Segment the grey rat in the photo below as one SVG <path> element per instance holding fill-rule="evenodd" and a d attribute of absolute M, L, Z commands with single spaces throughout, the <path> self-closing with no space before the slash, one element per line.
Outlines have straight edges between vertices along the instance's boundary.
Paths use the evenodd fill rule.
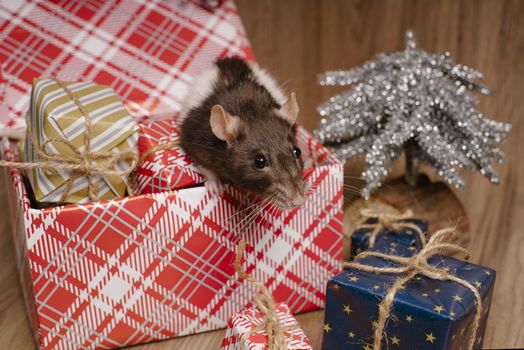
<path fill-rule="evenodd" d="M 282 208 L 290 208 L 302 205 L 304 201 L 304 181 L 302 173 L 303 167 L 300 150 L 295 143 L 296 122 L 299 110 L 294 92 L 287 98 L 269 74 L 254 63 L 249 63 L 239 58 L 230 57 L 219 60 L 197 78 L 189 94 L 180 128 L 181 146 L 207 177 L 206 186 L 214 192 L 220 191 L 219 183 L 229 183 L 262 196 Z"/>

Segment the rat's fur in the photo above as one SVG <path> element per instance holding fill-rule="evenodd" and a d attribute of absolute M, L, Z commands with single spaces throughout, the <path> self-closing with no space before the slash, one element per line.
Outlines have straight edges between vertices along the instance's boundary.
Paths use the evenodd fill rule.
<path fill-rule="evenodd" d="M 217 61 L 213 68 L 204 73 L 204 79 L 198 79 L 196 84 L 201 88 L 204 96 L 196 96 L 197 91 L 192 90 L 193 96 L 189 96 L 190 103 L 194 103 L 189 109 L 181 125 L 181 145 L 195 163 L 225 183 L 230 183 L 273 200 L 278 205 L 286 208 L 301 204 L 304 194 L 304 182 L 302 176 L 302 161 L 294 157 L 293 151 L 295 135 L 295 127 L 281 117 L 278 112 L 285 100 L 285 96 L 267 73 L 253 64 L 249 64 L 238 58 L 226 58 Z M 238 132 L 230 144 L 221 140 L 213 133 L 210 123 L 210 110 L 215 105 L 221 105 L 226 112 L 240 119 Z M 269 161 L 269 166 L 258 170 L 254 165 L 254 158 L 259 154 L 263 154 Z M 214 79 L 210 81 L 205 81 L 206 76 Z"/>

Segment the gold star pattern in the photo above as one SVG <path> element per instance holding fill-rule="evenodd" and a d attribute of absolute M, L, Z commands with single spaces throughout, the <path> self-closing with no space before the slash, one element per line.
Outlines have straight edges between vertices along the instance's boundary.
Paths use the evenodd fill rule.
<path fill-rule="evenodd" d="M 398 245 L 398 243 L 394 242 L 390 243 L 390 246 L 393 247 L 397 247 Z"/>
<path fill-rule="evenodd" d="M 390 338 L 393 345 L 399 345 L 400 341 L 400 339 L 395 336 L 391 337 Z"/>
<path fill-rule="evenodd" d="M 373 289 L 377 290 L 380 289 L 380 286 L 376 284 L 373 286 Z"/>
<path fill-rule="evenodd" d="M 353 312 L 353 311 L 349 305 L 344 305 L 343 308 L 345 313 L 349 314 L 348 315 L 352 312 Z"/>
<path fill-rule="evenodd" d="M 424 297 L 428 297 L 428 294 L 426 293 L 422 293 L 423 298 Z"/>
<path fill-rule="evenodd" d="M 340 286 L 338 284 L 334 284 L 330 286 L 330 288 L 336 290 L 337 292 L 340 288 Z"/>
<path fill-rule="evenodd" d="M 444 307 L 440 305 L 439 306 L 435 306 L 433 309 L 433 310 L 438 312 L 439 314 L 443 311 L 445 311 Z"/>
<path fill-rule="evenodd" d="M 416 276 L 415 279 L 420 281 L 421 280 L 423 279 L 419 276 Z"/>
<path fill-rule="evenodd" d="M 416 250 L 416 247 L 415 246 L 411 246 L 407 248 L 409 249 L 408 250 L 412 251 Z"/>
<path fill-rule="evenodd" d="M 433 290 L 435 291 L 434 292 L 437 294 L 441 291 L 439 290 L 441 289 L 437 288 Z"/>
<path fill-rule="evenodd" d="M 485 273 L 485 274 L 489 276 L 490 274 L 491 276 L 491 272 L 486 270 Z"/>
<path fill-rule="evenodd" d="M 425 333 L 426 339 L 427 342 L 431 342 L 433 344 L 434 342 L 437 338 L 433 336 L 432 332 L 430 333 Z"/>
<path fill-rule="evenodd" d="M 413 321 L 413 319 L 412 315 L 407 315 L 406 317 L 406 321 L 411 322 Z"/>
<path fill-rule="evenodd" d="M 330 332 L 332 328 L 330 327 L 329 323 L 327 323 L 323 325 L 323 328 L 324 332 L 329 333 L 329 330 Z"/>
<path fill-rule="evenodd" d="M 481 288 L 482 285 L 481 282 L 480 282 L 477 280 L 474 281 L 476 287 L 479 288 Z"/>
<path fill-rule="evenodd" d="M 364 350 L 373 350 L 373 348 L 368 344 L 364 344 L 363 349 Z"/>
<path fill-rule="evenodd" d="M 373 330 L 374 328 L 375 330 L 378 326 L 378 322 L 376 321 L 372 321 Z"/>
<path fill-rule="evenodd" d="M 348 337 L 353 338 L 355 337 L 355 333 L 351 331 L 348 332 Z"/>
<path fill-rule="evenodd" d="M 450 317 L 454 319 L 456 315 L 455 312 L 451 311 L 450 313 L 449 311 L 449 315 L 452 316 Z"/>
<path fill-rule="evenodd" d="M 458 302 L 462 302 L 463 298 L 457 294 L 453 296 L 453 300 Z"/>
<path fill-rule="evenodd" d="M 353 282 L 357 282 L 359 279 L 359 278 L 355 276 L 352 276 L 348 279 Z"/>

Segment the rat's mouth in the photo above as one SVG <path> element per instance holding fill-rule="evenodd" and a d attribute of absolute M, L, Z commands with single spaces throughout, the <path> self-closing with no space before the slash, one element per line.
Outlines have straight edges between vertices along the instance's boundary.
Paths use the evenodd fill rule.
<path fill-rule="evenodd" d="M 288 198 L 281 195 L 274 197 L 270 202 L 277 207 L 281 209 L 288 210 L 303 206 L 303 204 L 305 199 L 304 196 L 298 195 L 291 198 Z"/>

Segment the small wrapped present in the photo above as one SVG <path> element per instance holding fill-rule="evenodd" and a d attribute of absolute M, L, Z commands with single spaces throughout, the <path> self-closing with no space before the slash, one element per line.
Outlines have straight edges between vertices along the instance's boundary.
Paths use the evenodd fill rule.
<path fill-rule="evenodd" d="M 235 260 L 235 269 L 240 278 L 245 280 L 254 285 L 258 290 L 253 301 L 256 307 L 242 310 L 232 315 L 228 325 L 221 349 L 228 350 L 312 350 L 310 342 L 292 315 L 286 303 L 276 303 L 273 297 L 265 285 L 246 272 L 241 262 L 246 249 L 246 242 L 242 239 L 238 245 Z"/>
<path fill-rule="evenodd" d="M 136 193 L 157 193 L 189 187 L 203 183 L 206 179 L 191 162 L 188 156 L 178 144 L 179 134 L 175 120 L 165 120 L 163 121 L 156 121 L 140 125 L 140 129 L 138 143 L 138 148 L 141 160 L 137 168 L 134 189 Z"/>
<path fill-rule="evenodd" d="M 435 233 L 424 248 L 419 252 L 403 250 L 403 256 L 384 254 L 387 245 L 376 246 L 373 251 L 367 251 L 359 254 L 354 262 L 344 264 L 345 270 L 328 281 L 323 340 L 323 349 L 465 349 L 480 348 L 490 304 L 495 280 L 495 270 L 476 265 L 439 254 L 449 252 L 464 252 L 463 248 L 454 244 L 454 230 L 446 229 Z"/>
<path fill-rule="evenodd" d="M 41 202 L 66 203 L 81 203 L 98 200 L 122 197 L 126 194 L 128 177 L 138 160 L 136 145 L 138 137 L 138 125 L 130 116 L 116 93 L 109 87 L 87 82 L 72 83 L 49 79 L 34 79 L 30 108 L 27 115 L 28 128 L 24 155 L 25 167 L 36 201 Z"/>
<path fill-rule="evenodd" d="M 372 210 L 367 208 L 360 211 L 363 223 L 358 226 L 356 230 L 349 235 L 351 257 L 355 256 L 362 251 L 374 248 L 378 241 L 384 240 L 390 243 L 382 242 L 381 247 L 388 243 L 393 249 L 399 244 L 410 247 L 410 250 L 417 251 L 421 249 L 425 244 L 427 240 L 427 234 L 428 224 L 426 220 L 413 218 L 412 210 L 408 210 L 403 213 L 396 213 L 392 211 L 386 211 Z"/>
<path fill-rule="evenodd" d="M 222 344 L 221 350 L 265 350 L 269 349 L 268 342 L 268 337 L 265 329 L 256 330 L 263 320 L 264 316 L 257 308 L 252 308 L 243 310 L 233 315 L 229 322 L 225 337 Z M 286 345 L 285 349 L 302 350 L 312 350 L 311 343 L 302 330 L 295 319 L 291 314 L 288 306 L 284 303 L 277 303 L 276 310 L 281 327 L 285 330 L 282 334 L 285 338 Z"/>

